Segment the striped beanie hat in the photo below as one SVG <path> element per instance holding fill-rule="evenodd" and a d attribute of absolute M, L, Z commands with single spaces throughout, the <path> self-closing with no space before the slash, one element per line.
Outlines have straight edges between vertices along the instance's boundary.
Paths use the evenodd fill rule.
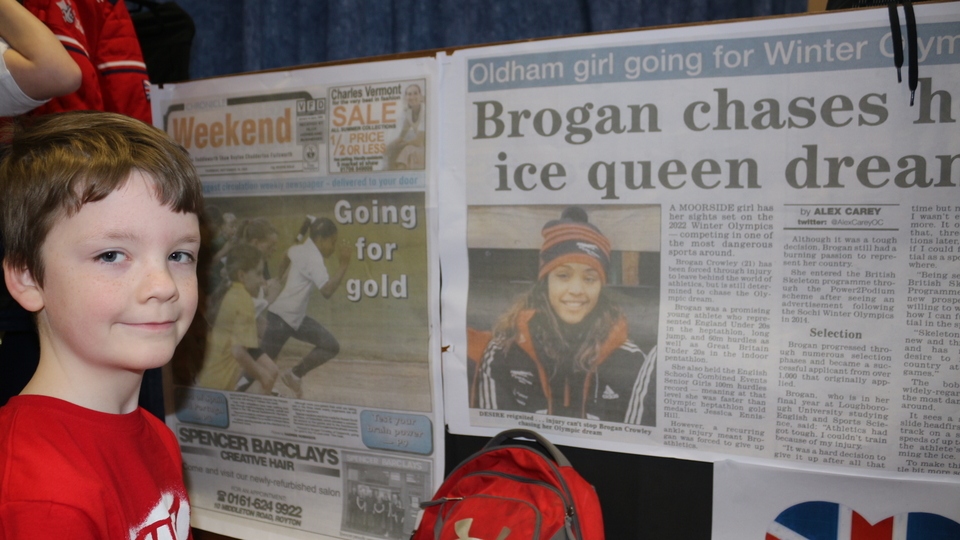
<path fill-rule="evenodd" d="M 540 266 L 538 279 L 542 279 L 558 266 L 571 262 L 585 264 L 595 269 L 599 272 L 604 283 L 606 282 L 611 250 L 610 242 L 598 228 L 589 223 L 586 211 L 579 207 L 573 206 L 565 209 L 562 213 L 560 219 L 548 222 L 541 231 L 543 241 L 540 252 Z"/>

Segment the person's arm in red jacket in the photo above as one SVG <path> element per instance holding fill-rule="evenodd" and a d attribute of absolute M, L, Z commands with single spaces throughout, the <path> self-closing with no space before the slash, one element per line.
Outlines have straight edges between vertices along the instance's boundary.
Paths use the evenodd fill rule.
<path fill-rule="evenodd" d="M 29 97 L 36 100 L 44 100 L 73 92 L 79 87 L 81 80 L 80 70 L 59 41 L 49 29 L 15 0 L 0 0 L 0 35 L 11 47 L 3 54 L 3 60 L 20 89 Z"/>

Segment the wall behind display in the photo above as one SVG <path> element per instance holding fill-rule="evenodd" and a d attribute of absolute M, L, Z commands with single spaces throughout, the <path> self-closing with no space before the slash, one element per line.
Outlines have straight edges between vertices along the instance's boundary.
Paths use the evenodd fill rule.
<path fill-rule="evenodd" d="M 693 0 L 673 1 L 607 0 L 368 0 L 176 0 L 194 19 L 197 31 L 191 57 L 191 75 L 193 79 L 276 68 L 432 49 L 624 29 L 800 13 L 807 11 L 807 0 Z"/>

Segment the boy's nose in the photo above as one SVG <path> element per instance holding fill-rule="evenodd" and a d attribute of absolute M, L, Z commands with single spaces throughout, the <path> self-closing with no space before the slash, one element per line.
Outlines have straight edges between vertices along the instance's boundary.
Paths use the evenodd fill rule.
<path fill-rule="evenodd" d="M 154 299 L 162 301 L 168 301 L 177 297 L 179 293 L 177 284 L 165 261 L 164 264 L 151 264 L 147 269 L 141 285 L 141 296 L 143 301 Z"/>

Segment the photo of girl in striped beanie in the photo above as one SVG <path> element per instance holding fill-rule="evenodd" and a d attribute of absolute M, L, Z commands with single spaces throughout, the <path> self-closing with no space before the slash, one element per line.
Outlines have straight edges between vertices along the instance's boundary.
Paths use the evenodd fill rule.
<path fill-rule="evenodd" d="M 584 208 L 573 206 L 564 209 L 558 219 L 551 220 L 542 227 L 537 282 L 498 319 L 479 363 L 475 396 L 476 406 L 482 409 L 510 410 L 651 426 L 655 424 L 656 346 L 644 353 L 630 338 L 627 318 L 606 289 L 611 269 L 611 241 L 590 220 Z"/>

